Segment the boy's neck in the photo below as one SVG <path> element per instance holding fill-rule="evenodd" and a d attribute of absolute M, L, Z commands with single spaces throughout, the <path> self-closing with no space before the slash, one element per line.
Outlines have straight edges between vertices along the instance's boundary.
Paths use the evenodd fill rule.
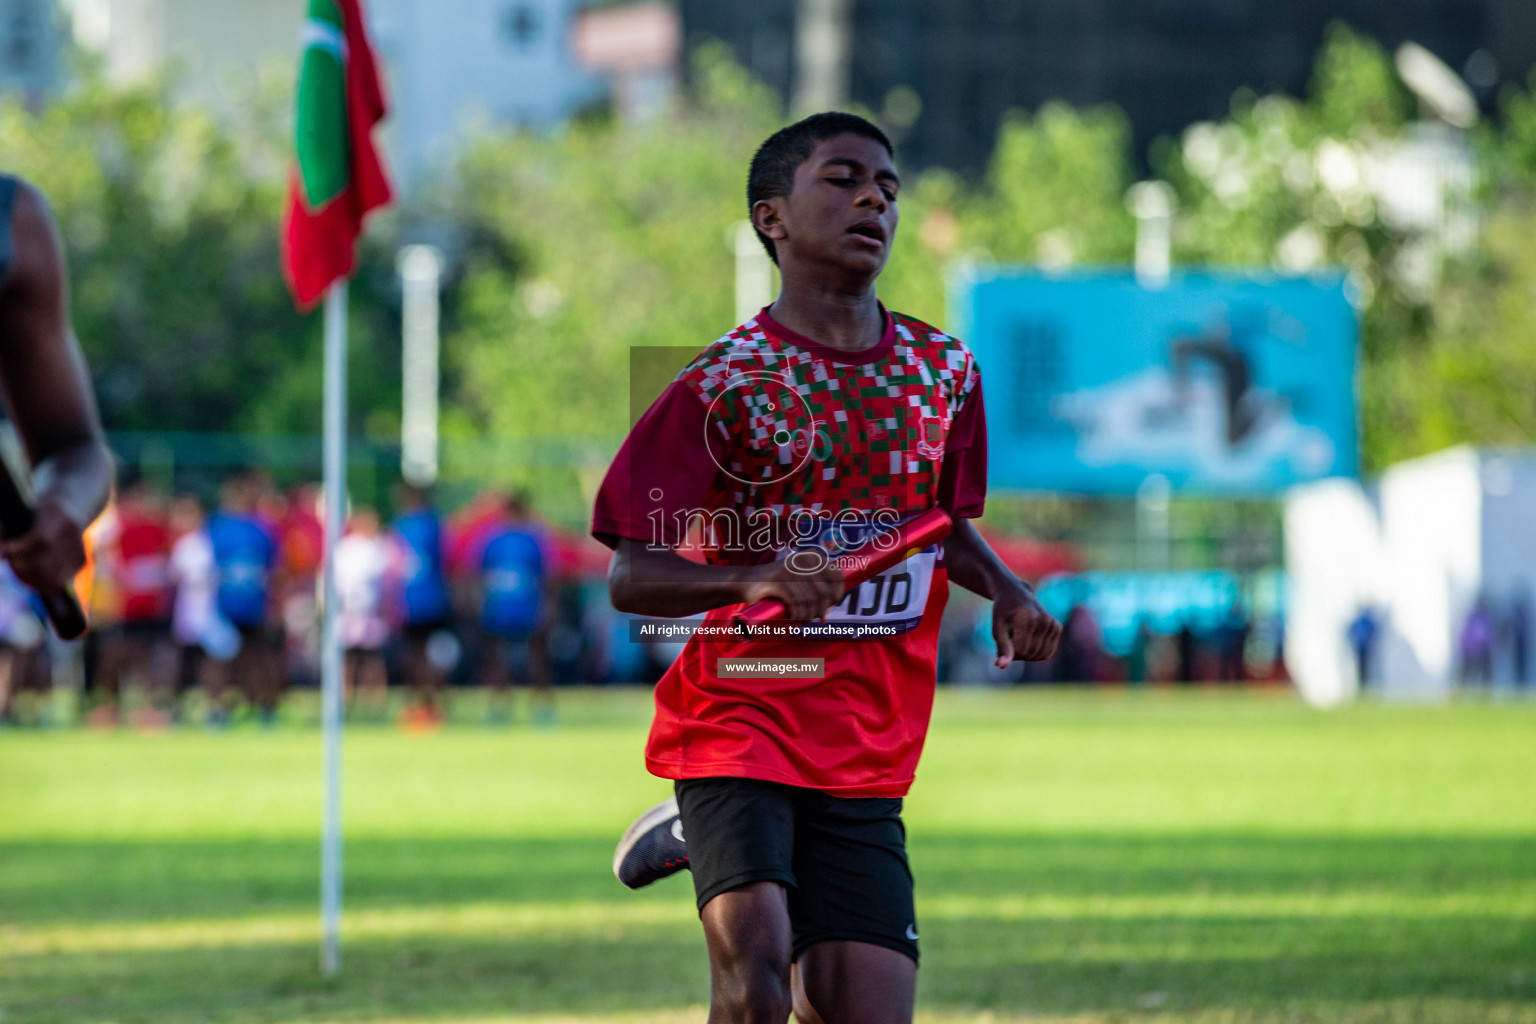
<path fill-rule="evenodd" d="M 887 326 L 872 282 L 863 292 L 849 294 L 817 283 L 795 281 L 786 277 L 777 300 L 769 307 L 769 314 L 784 327 L 830 348 L 853 352 L 871 348 L 881 341 Z"/>

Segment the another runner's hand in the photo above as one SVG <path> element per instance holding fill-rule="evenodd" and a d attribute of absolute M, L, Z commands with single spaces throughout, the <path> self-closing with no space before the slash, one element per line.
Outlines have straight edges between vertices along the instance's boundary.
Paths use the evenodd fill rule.
<path fill-rule="evenodd" d="M 38 502 L 33 530 L 20 537 L 0 542 L 0 553 L 10 564 L 17 577 L 25 584 L 37 590 L 45 591 L 61 589 L 71 584 L 75 575 L 84 564 L 86 556 L 81 529 L 58 505 L 43 495 Z"/>
<path fill-rule="evenodd" d="M 1037 661 L 1048 659 L 1055 651 L 1062 631 L 1061 624 L 1042 607 L 1031 590 L 1022 584 L 1010 588 L 993 601 L 993 636 L 997 646 L 996 668 L 1004 668 L 1014 660 Z"/>
<path fill-rule="evenodd" d="M 749 569 L 742 600 L 748 605 L 771 597 L 786 605 L 788 619 L 792 621 L 810 621 L 819 619 L 845 596 L 847 585 L 843 573 L 830 562 L 814 573 L 802 573 L 790 567 L 787 561 L 778 561 Z"/>

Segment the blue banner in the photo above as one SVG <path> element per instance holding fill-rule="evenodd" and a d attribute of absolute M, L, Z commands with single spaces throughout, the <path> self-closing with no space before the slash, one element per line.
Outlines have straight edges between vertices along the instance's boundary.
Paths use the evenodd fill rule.
<path fill-rule="evenodd" d="M 1036 594 L 1046 610 L 1063 622 L 1074 607 L 1082 604 L 1090 611 L 1102 634 L 1105 650 L 1121 657 L 1135 644 L 1137 631 L 1144 627 L 1154 633 L 1172 635 L 1188 624 L 1197 634 L 1208 636 L 1233 624 L 1235 616 L 1245 621 L 1271 621 L 1284 613 L 1284 574 L 1275 570 L 1250 577 L 1246 591 L 1236 574 L 1222 570 L 1203 571 L 1133 572 L 1096 572 L 1048 577 L 1040 583 Z"/>
<path fill-rule="evenodd" d="M 991 487 L 1092 494 L 1133 494 L 1154 474 L 1176 492 L 1239 495 L 1266 495 L 1304 481 L 1358 474 L 1355 371 L 1359 321 L 1341 274 L 1290 278 L 1227 274 L 1179 274 L 1163 288 L 1143 288 L 1128 271 L 1055 275 L 1009 269 L 971 268 L 952 283 L 951 326 L 975 351 L 986 383 Z"/>

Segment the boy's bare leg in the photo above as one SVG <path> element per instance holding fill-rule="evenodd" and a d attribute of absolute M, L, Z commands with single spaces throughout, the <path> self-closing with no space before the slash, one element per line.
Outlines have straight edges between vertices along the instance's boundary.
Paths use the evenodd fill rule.
<path fill-rule="evenodd" d="M 798 1024 L 826 1024 L 811 1004 L 804 988 L 804 980 L 798 962 L 791 967 L 792 1000 L 794 1019 Z"/>
<path fill-rule="evenodd" d="M 711 972 L 711 1001 L 708 1024 L 786 1024 L 792 1009 L 790 965 L 792 935 L 785 889 L 777 882 L 757 882 L 727 891 L 708 901 L 701 914 L 709 953 Z"/>
<path fill-rule="evenodd" d="M 791 968 L 792 933 L 785 888 L 776 882 L 758 882 L 736 888 L 713 898 L 701 913 L 711 964 L 711 993 L 710 1024 L 781 1024 L 792 1012 L 799 1024 L 911 1024 L 915 1005 L 916 963 L 901 952 L 874 944 L 851 941 L 822 942 L 807 948 Z"/>
<path fill-rule="evenodd" d="M 914 1013 L 917 964 L 906 955 L 887 947 L 855 941 L 829 941 L 810 946 L 798 957 L 794 980 L 794 1012 L 801 1024 L 910 1024 Z"/>

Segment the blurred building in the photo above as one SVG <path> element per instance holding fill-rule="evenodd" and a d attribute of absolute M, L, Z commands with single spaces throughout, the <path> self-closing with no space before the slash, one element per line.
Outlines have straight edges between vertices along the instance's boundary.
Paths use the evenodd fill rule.
<path fill-rule="evenodd" d="M 104 73 L 113 84 L 130 84 L 164 72 L 176 75 L 180 94 L 218 108 L 227 106 L 235 88 L 254 82 L 262 66 L 294 61 L 305 4 L 291 0 L 61 0 L 78 47 L 99 57 Z"/>
<path fill-rule="evenodd" d="M 385 130 L 394 172 L 407 185 L 448 157 L 467 133 L 482 125 L 513 125 L 544 129 L 562 123 L 582 107 L 599 101 L 606 95 L 605 81 L 576 62 L 571 38 L 578 14 L 588 0 L 369 0 L 375 38 L 384 65 L 392 110 Z"/>
<path fill-rule="evenodd" d="M 1522 81 L 1536 61 L 1536 5 L 1527 0 L 1150 0 L 761 0 L 748 4 L 679 0 L 688 46 L 713 37 L 729 44 L 743 64 L 779 91 L 798 110 L 838 101 L 838 92 L 878 114 L 901 136 L 906 161 L 975 169 L 987 160 L 1000 118 L 1011 108 L 1034 109 L 1053 99 L 1079 106 L 1113 102 L 1129 116 L 1138 154 L 1157 136 L 1176 133 L 1193 122 L 1223 117 L 1238 88 L 1303 95 L 1328 24 L 1339 19 L 1394 49 L 1405 40 L 1419 43 L 1466 77 L 1486 110 L 1503 82 Z"/>
<path fill-rule="evenodd" d="M 60 71 L 62 38 L 60 14 L 56 0 L 0 0 L 0 93 L 19 94 L 29 103 L 36 104 L 57 86 Z"/>
<path fill-rule="evenodd" d="M 468 130 L 488 124 L 550 127 L 605 95 L 605 81 L 576 62 L 571 42 L 575 20 L 586 0 L 369 0 L 364 4 L 385 75 L 392 112 L 383 129 L 392 171 L 407 187 L 436 162 L 446 158 Z M 78 45 L 99 55 L 109 80 L 125 84 L 169 69 L 177 75 L 180 95 L 218 108 L 227 107 L 242 86 L 254 82 L 263 68 L 292 75 L 305 11 L 303 0 L 63 0 Z M 45 0 L 0 0 L 11 7 L 52 6 Z"/>
<path fill-rule="evenodd" d="M 645 0 L 584 11 L 574 25 L 572 52 L 584 68 L 608 76 L 616 115 L 626 123 L 641 123 L 664 113 L 675 94 L 680 71 L 681 25 L 675 8 L 664 0 Z"/>
<path fill-rule="evenodd" d="M 1290 586 L 1286 658 L 1301 691 L 1317 704 L 1330 705 L 1352 698 L 1362 686 L 1350 647 L 1350 623 L 1366 608 L 1379 618 L 1378 671 L 1368 683 L 1386 697 L 1441 700 L 1469 682 L 1523 689 L 1531 684 L 1528 662 L 1531 599 L 1536 596 L 1536 536 L 1529 527 L 1530 510 L 1536 499 L 1536 449 L 1458 447 L 1392 465 L 1371 488 L 1340 478 L 1293 490 L 1285 508 L 1287 564 Z M 1467 624 L 1474 615 L 1485 615 L 1502 637 L 1490 636 L 1491 656 L 1481 671 L 1468 663 Z"/>

